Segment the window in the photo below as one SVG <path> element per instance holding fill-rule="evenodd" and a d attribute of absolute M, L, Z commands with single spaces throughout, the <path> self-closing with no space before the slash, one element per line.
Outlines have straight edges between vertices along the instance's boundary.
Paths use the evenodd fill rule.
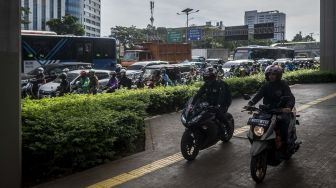
<path fill-rule="evenodd" d="M 96 72 L 96 76 L 98 77 L 98 80 L 107 79 L 109 78 L 109 74 L 106 72 Z"/>

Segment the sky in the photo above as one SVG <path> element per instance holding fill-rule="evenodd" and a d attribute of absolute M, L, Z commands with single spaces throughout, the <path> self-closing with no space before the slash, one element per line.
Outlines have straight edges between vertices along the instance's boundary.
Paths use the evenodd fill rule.
<path fill-rule="evenodd" d="M 177 13 L 186 8 L 191 8 L 195 10 L 201 10 L 197 13 L 189 15 L 190 17 L 189 25 L 205 25 L 206 20 L 216 22 L 223 21 L 224 26 L 233 26 L 244 25 L 244 15 L 245 11 L 255 10 L 262 11 L 278 10 L 286 14 L 286 40 L 292 40 L 295 34 L 302 30 L 303 35 L 307 35 L 314 32 L 313 37 L 319 40 L 320 35 L 320 0 L 154 0 L 155 4 L 154 13 L 154 26 L 159 27 L 182 27 L 186 26 L 186 15 L 177 15 Z M 110 35 L 110 28 L 117 26 L 130 26 L 134 25 L 138 28 L 145 28 L 150 22 L 150 0 L 102 0 L 101 11 L 102 31 L 101 35 L 106 36 Z"/>

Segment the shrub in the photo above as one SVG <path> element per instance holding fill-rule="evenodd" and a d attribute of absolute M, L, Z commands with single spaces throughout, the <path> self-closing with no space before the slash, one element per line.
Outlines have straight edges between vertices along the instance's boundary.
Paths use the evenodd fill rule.
<path fill-rule="evenodd" d="M 30 177 L 35 178 L 45 178 L 59 174 L 66 174 L 70 172 L 91 167 L 128 154 L 143 149 L 144 145 L 144 117 L 150 115 L 155 115 L 175 111 L 182 108 L 188 99 L 198 90 L 202 83 L 200 82 L 190 86 L 160 87 L 154 89 L 124 90 L 120 90 L 112 94 L 99 94 L 94 96 L 88 95 L 70 95 L 57 98 L 38 100 L 23 100 L 22 107 L 22 124 L 23 166 L 24 178 Z M 306 83 L 336 82 L 336 73 L 326 72 L 322 72 L 314 70 L 302 70 L 294 72 L 286 73 L 283 78 L 291 84 Z M 253 93 L 264 83 L 264 75 L 260 74 L 251 77 L 226 79 L 233 96 L 239 96 L 243 93 Z"/>

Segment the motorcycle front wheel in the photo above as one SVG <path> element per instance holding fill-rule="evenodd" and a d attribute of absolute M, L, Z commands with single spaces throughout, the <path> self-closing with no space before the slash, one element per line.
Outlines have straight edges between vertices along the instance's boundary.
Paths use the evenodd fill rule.
<path fill-rule="evenodd" d="M 267 168 L 267 153 L 265 152 L 263 152 L 255 156 L 252 156 L 250 165 L 251 175 L 254 181 L 258 184 L 262 182 L 266 174 Z"/>
<path fill-rule="evenodd" d="M 183 156 L 186 160 L 190 161 L 194 160 L 197 156 L 199 152 L 199 150 L 198 137 L 196 133 L 190 130 L 186 130 L 183 135 L 181 141 L 180 148 L 181 146 L 181 152 Z"/>

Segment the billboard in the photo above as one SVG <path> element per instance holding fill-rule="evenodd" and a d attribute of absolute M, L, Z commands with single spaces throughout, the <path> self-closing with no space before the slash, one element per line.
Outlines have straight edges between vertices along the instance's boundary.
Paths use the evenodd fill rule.
<path fill-rule="evenodd" d="M 182 33 L 179 31 L 168 31 L 167 38 L 167 42 L 170 43 L 178 43 L 182 42 Z"/>
<path fill-rule="evenodd" d="M 248 40 L 248 25 L 242 25 L 244 26 L 239 26 L 225 27 L 225 40 Z"/>
<path fill-rule="evenodd" d="M 255 24 L 254 27 L 254 39 L 273 39 L 274 37 L 274 23 L 262 23 L 260 24 Z"/>
<path fill-rule="evenodd" d="M 198 41 L 202 39 L 202 29 L 194 28 L 190 28 L 188 31 L 188 40 L 191 41 Z"/>

